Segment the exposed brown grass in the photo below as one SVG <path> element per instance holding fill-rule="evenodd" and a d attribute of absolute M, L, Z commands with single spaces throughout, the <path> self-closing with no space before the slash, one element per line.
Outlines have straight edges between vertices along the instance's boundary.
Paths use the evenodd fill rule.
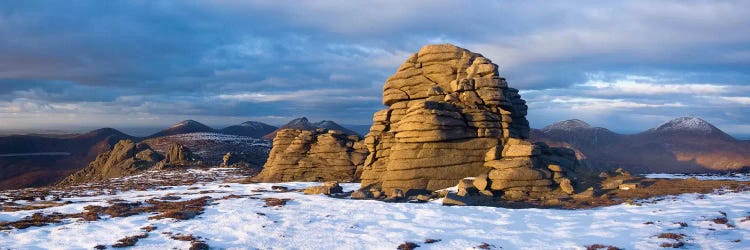
<path fill-rule="evenodd" d="M 150 226 L 145 226 L 140 229 L 143 230 L 147 232 L 151 232 L 156 229 L 157 229 L 157 227 L 152 225 L 148 225 Z"/>
<path fill-rule="evenodd" d="M 425 238 L 424 243 L 429 244 L 436 243 L 441 241 L 441 239 L 426 239 Z"/>
<path fill-rule="evenodd" d="M 684 242 L 678 241 L 679 242 L 671 243 L 667 242 L 663 243 L 660 244 L 660 247 L 665 248 L 679 248 L 684 246 Z"/>
<path fill-rule="evenodd" d="M 493 249 L 496 247 L 493 245 L 489 244 L 485 242 L 480 245 L 476 246 L 476 248 L 481 249 Z"/>
<path fill-rule="evenodd" d="M 113 244 L 112 247 L 116 248 L 120 248 L 133 246 L 141 239 L 148 237 L 148 233 L 138 234 L 140 235 L 129 236 L 122 239 L 118 240 L 118 243 Z"/>
<path fill-rule="evenodd" d="M 585 246 L 587 250 L 598 250 L 602 249 L 611 250 L 621 250 L 623 249 L 614 246 L 599 244 L 594 244 L 586 246 Z"/>
<path fill-rule="evenodd" d="M 262 199 L 266 202 L 265 203 L 264 207 L 278 207 L 286 205 L 287 202 L 291 200 L 292 199 L 282 198 L 284 199 L 274 198 L 264 198 Z"/>
<path fill-rule="evenodd" d="M 680 240 L 684 238 L 685 236 L 684 234 L 666 233 L 662 233 L 656 237 L 658 238 L 667 239 L 671 239 Z"/>
<path fill-rule="evenodd" d="M 405 242 L 401 244 L 397 247 L 397 250 L 412 250 L 418 247 L 419 247 L 419 245 L 415 243 L 411 242 Z"/>

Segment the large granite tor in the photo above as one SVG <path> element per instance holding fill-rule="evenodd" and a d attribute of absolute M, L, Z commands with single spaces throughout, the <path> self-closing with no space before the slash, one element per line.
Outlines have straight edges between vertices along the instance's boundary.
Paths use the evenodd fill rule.
<path fill-rule="evenodd" d="M 375 113 L 373 117 L 374 123 L 364 141 L 370 153 L 365 161 L 361 178 L 363 188 L 380 188 L 389 193 L 394 189 L 406 191 L 432 191 L 456 185 L 461 178 L 487 174 L 498 179 L 493 190 L 507 190 L 517 188 L 530 191 L 545 191 L 553 188 L 553 174 L 545 165 L 558 162 L 538 159 L 544 149 L 527 141 L 529 130 L 529 124 L 526 118 L 527 106 L 516 89 L 508 87 L 506 80 L 499 75 L 498 67 L 482 55 L 450 44 L 426 45 L 418 53 L 412 54 L 384 84 L 383 103 L 388 107 Z M 528 174 L 540 178 L 528 181 L 524 179 Z M 504 184 L 503 178 L 514 182 Z M 515 172 L 523 173 L 519 180 Z"/>

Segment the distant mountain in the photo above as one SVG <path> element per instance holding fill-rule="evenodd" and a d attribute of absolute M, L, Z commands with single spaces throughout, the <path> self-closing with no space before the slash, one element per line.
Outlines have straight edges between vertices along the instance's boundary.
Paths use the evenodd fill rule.
<path fill-rule="evenodd" d="M 62 136 L 18 135 L 0 137 L 0 189 L 10 189 L 48 185 L 56 182 L 73 172 L 86 166 L 99 154 L 108 150 L 121 139 L 138 139 L 114 129 L 105 128 L 95 130 L 84 134 L 61 137 Z"/>
<path fill-rule="evenodd" d="M 261 122 L 252 121 L 248 121 L 237 125 L 229 126 L 218 131 L 223 134 L 235 135 L 246 136 L 256 138 L 260 138 L 265 135 L 271 133 L 278 128 Z"/>
<path fill-rule="evenodd" d="M 722 131 L 716 127 L 702 119 L 697 117 L 680 117 L 666 122 L 656 127 L 642 133 L 646 136 L 678 136 L 701 137 L 708 137 L 716 139 L 721 139 L 733 141 L 736 139 Z"/>
<path fill-rule="evenodd" d="M 341 131 L 346 134 L 362 136 L 357 133 L 351 130 L 343 127 L 332 121 L 324 120 L 316 123 L 312 123 L 305 117 L 304 117 L 294 119 L 288 123 L 280 127 L 274 131 L 262 137 L 264 139 L 271 140 L 275 137 L 277 132 L 283 129 L 314 130 L 318 128 L 323 128 L 331 130 L 337 130 Z"/>
<path fill-rule="evenodd" d="M 324 128 L 330 130 L 336 130 L 341 131 L 346 134 L 353 135 L 358 135 L 362 136 L 359 133 L 352 130 L 346 128 L 332 121 L 328 120 L 325 120 L 315 123 L 312 125 L 318 128 Z"/>
<path fill-rule="evenodd" d="M 192 120 L 186 120 L 173 125 L 166 129 L 147 137 L 148 138 L 153 138 L 172 135 L 192 133 L 203 132 L 216 132 L 216 130 L 210 127 L 196 121 Z"/>
<path fill-rule="evenodd" d="M 539 130 L 547 137 L 549 137 L 566 142 L 578 148 L 599 147 L 603 145 L 608 145 L 619 142 L 623 136 L 613 132 L 605 128 L 598 127 L 594 127 L 583 121 L 576 119 L 554 123 Z"/>
<path fill-rule="evenodd" d="M 539 130 L 531 130 L 531 140 L 548 143 L 553 146 L 563 146 L 578 150 L 586 163 L 593 168 L 602 170 L 620 167 L 636 173 L 668 172 L 675 173 L 688 173 L 737 170 L 750 167 L 750 144 L 733 138 L 709 123 L 699 118 L 693 117 L 680 117 L 638 134 L 632 135 L 626 135 L 618 134 L 604 128 L 593 127 L 580 120 L 570 120 L 556 123 Z"/>

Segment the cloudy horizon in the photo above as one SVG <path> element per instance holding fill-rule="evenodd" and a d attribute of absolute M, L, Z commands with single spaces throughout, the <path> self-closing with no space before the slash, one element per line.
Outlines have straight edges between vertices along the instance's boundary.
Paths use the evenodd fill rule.
<path fill-rule="evenodd" d="M 429 43 L 451 43 L 482 54 L 500 66 L 500 72 L 528 103 L 531 127 L 540 128 L 556 121 L 576 118 L 623 134 L 642 131 L 679 116 L 699 116 L 734 136 L 750 137 L 750 2 L 714 1 L 586 1 L 574 5 L 555 2 L 504 1 L 470 4 L 451 1 L 240 1 L 216 0 L 212 1 L 30 1 L 0 2 L 0 129 L 19 129 L 164 127 L 189 118 L 212 126 L 236 124 L 250 119 L 278 125 L 303 115 L 313 120 L 333 120 L 341 124 L 370 124 L 372 113 L 383 108 L 381 100 L 383 82 L 412 53 Z"/>

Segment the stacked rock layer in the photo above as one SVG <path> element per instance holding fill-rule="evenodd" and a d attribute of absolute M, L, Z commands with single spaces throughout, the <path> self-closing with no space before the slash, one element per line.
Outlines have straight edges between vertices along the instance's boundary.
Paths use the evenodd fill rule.
<path fill-rule="evenodd" d="M 307 181 L 353 181 L 358 179 L 357 167 L 362 164 L 368 152 L 357 135 L 347 135 L 335 130 L 318 129 L 313 131 L 294 129 L 284 129 L 279 131 L 273 141 L 273 147 L 262 171 L 254 180 L 264 182 Z"/>
<path fill-rule="evenodd" d="M 361 179 L 363 188 L 380 188 L 389 193 L 396 189 L 404 191 L 432 191 L 456 185 L 464 177 L 477 176 L 489 173 L 491 178 L 498 180 L 492 190 L 542 190 L 534 186 L 553 188 L 553 175 L 544 165 L 547 161 L 537 159 L 542 153 L 542 147 L 528 142 L 529 125 L 526 119 L 527 107 L 516 89 L 508 87 L 506 80 L 499 75 L 498 67 L 482 55 L 448 44 L 426 46 L 406 60 L 394 75 L 387 79 L 384 87 L 383 102 L 388 107 L 375 113 L 373 117 L 374 123 L 365 139 L 365 144 L 370 153 L 365 161 Z"/>

